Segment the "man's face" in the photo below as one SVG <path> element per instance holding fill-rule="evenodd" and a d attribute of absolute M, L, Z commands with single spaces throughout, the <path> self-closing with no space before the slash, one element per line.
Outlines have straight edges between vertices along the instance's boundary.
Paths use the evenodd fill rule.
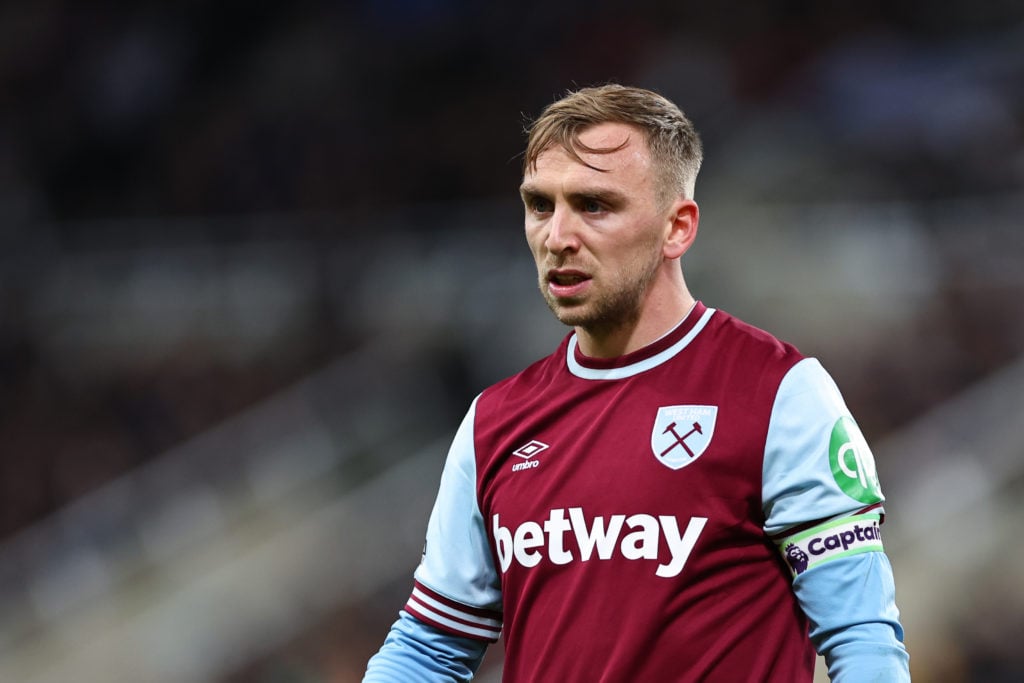
<path fill-rule="evenodd" d="M 664 263 L 663 242 L 671 222 L 656 191 L 658 179 L 642 132 L 624 124 L 604 123 L 582 131 L 578 140 L 589 148 L 614 148 L 626 143 L 620 150 L 606 154 L 589 154 L 580 150 L 581 158 L 603 172 L 577 162 L 559 145 L 552 145 L 538 156 L 536 168 L 527 170 L 521 189 L 525 210 L 525 233 L 538 269 L 540 291 L 560 322 L 585 329 L 595 335 L 605 334 L 637 322 L 659 267 Z"/>

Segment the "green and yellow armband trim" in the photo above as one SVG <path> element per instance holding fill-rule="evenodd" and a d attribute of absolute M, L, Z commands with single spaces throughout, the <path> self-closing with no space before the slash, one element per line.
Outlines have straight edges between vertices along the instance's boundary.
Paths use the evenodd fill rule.
<path fill-rule="evenodd" d="M 861 514 L 830 521 L 785 538 L 777 542 L 778 547 L 794 576 L 798 575 L 816 566 L 833 559 L 868 552 L 883 552 L 879 514 Z"/>

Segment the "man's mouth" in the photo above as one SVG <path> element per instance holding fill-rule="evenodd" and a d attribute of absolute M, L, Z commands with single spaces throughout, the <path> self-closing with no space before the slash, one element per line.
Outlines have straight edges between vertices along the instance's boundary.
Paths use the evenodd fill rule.
<path fill-rule="evenodd" d="M 584 293 L 589 286 L 591 277 L 584 272 L 573 270 L 550 270 L 547 275 L 548 291 L 557 298 L 570 298 L 579 296 Z"/>

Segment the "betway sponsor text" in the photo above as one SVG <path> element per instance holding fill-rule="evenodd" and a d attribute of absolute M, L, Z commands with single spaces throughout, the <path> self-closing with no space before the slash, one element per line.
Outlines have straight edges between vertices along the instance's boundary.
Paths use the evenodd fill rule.
<path fill-rule="evenodd" d="M 492 516 L 492 529 L 502 573 L 508 571 L 514 561 L 525 567 L 534 567 L 545 559 L 557 565 L 564 565 L 574 561 L 609 560 L 618 555 L 628 560 L 657 561 L 662 538 L 669 552 L 669 561 L 658 564 L 654 572 L 658 577 L 669 578 L 679 575 L 708 520 L 704 517 L 691 517 L 681 534 L 676 516 L 656 516 L 644 514 L 597 516 L 588 521 L 581 507 L 552 509 L 544 522 L 526 521 L 513 530 L 501 525 L 498 513 Z"/>

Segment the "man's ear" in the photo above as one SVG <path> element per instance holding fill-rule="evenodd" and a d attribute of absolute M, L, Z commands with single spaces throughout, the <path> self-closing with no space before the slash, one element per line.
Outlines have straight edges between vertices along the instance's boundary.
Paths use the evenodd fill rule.
<path fill-rule="evenodd" d="M 669 217 L 670 222 L 663 249 L 665 257 L 669 259 L 676 259 L 686 253 L 695 240 L 698 231 L 699 217 L 699 208 L 695 201 L 680 197 L 671 205 Z"/>

